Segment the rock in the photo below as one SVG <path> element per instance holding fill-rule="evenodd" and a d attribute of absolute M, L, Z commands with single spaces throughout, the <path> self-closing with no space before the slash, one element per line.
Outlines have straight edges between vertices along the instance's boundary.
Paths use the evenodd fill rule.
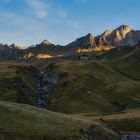
<path fill-rule="evenodd" d="M 80 134 L 82 134 L 86 139 L 87 140 L 119 140 L 120 136 L 118 133 L 114 132 L 112 131 L 114 130 L 110 130 L 108 128 L 106 129 L 102 128 L 104 129 L 100 130 L 99 129 L 97 126 L 91 125 L 87 128 L 83 128 L 80 130 Z M 108 129 L 110 131 L 107 132 Z"/>
<path fill-rule="evenodd" d="M 125 36 L 133 30 L 128 26 L 126 25 L 121 25 L 121 26 L 114 30 L 107 30 L 102 34 L 96 37 L 95 39 L 97 46 L 101 47 L 103 46 L 107 46 L 105 45 L 110 46 L 108 45 L 116 47 L 119 46 L 121 41 L 127 37 Z"/>
<path fill-rule="evenodd" d="M 81 49 L 79 48 L 83 49 L 86 48 L 84 49 L 93 48 L 97 45 L 96 44 L 94 39 L 94 35 L 93 37 L 92 33 L 89 33 L 89 34 L 83 37 L 76 39 L 77 40 L 71 43 L 66 46 L 68 48 L 72 48 L 70 49 L 74 48 L 78 48 Z"/>

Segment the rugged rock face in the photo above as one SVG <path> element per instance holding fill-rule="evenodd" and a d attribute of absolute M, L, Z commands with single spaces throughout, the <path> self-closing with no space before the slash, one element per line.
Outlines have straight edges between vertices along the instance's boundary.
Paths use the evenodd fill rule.
<path fill-rule="evenodd" d="M 46 39 L 47 40 L 45 40 L 39 44 L 35 45 L 33 45 L 25 49 L 21 56 L 23 59 L 30 59 L 34 57 L 39 58 L 40 58 L 40 55 L 44 56 L 42 55 L 48 55 L 48 53 L 50 53 L 53 49 L 55 45 L 54 44 L 50 42 Z"/>
<path fill-rule="evenodd" d="M 34 45 L 29 47 L 29 48 L 26 49 L 26 52 L 31 51 L 32 52 L 36 52 L 37 50 L 37 53 L 43 51 L 43 49 L 46 49 L 48 51 L 54 46 L 56 46 L 54 44 L 50 42 L 46 39 L 44 41 L 39 44 L 38 44 L 34 46 Z"/>
<path fill-rule="evenodd" d="M 99 45 L 99 47 L 105 45 L 103 46 L 109 45 L 114 46 L 118 46 L 123 39 L 125 39 L 127 34 L 133 30 L 128 26 L 126 25 L 121 25 L 120 27 L 114 30 L 107 30 L 102 34 L 96 37 L 96 42 L 98 47 Z"/>
<path fill-rule="evenodd" d="M 122 40 L 121 41 L 119 45 L 122 46 L 135 46 L 140 40 L 140 31 L 135 31 L 133 30 L 131 31 L 127 34 L 126 35 L 124 39 Z"/>
<path fill-rule="evenodd" d="M 46 39 L 40 44 L 49 45 L 54 45 Z"/>
<path fill-rule="evenodd" d="M 44 41 L 37 45 L 36 46 L 36 47 L 41 48 L 50 47 L 54 46 L 54 44 L 50 42 L 46 39 Z"/>
<path fill-rule="evenodd" d="M 95 47 L 95 43 L 96 45 L 94 38 L 95 37 L 91 34 L 93 33 L 89 33 L 89 34 L 83 37 L 79 38 L 75 41 L 67 45 L 67 47 L 81 48 L 90 48 Z"/>

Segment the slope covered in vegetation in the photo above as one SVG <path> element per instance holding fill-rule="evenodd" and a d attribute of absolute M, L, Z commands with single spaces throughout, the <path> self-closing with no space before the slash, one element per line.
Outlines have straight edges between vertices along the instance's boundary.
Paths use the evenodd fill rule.
<path fill-rule="evenodd" d="M 54 71 L 59 74 L 60 80 L 57 86 L 54 90 L 52 94 L 50 94 L 49 99 L 50 109 L 60 112 L 72 114 L 83 113 L 92 113 L 96 115 L 117 113 L 128 109 L 138 108 L 140 105 L 139 97 L 140 87 L 140 83 L 123 74 L 116 71 L 113 68 L 103 64 L 93 61 L 64 61 L 66 62 L 62 62 L 55 64 L 54 65 Z"/>
<path fill-rule="evenodd" d="M 34 67 L 27 64 L 22 64 L 14 62 L 8 61 L 2 61 L 4 62 L 0 62 L 0 100 L 15 102 L 31 104 L 34 104 L 32 97 L 35 93 L 36 89 L 36 82 L 35 78 L 36 78 L 35 72 L 35 68 Z"/>
<path fill-rule="evenodd" d="M 94 140 L 104 139 L 105 140 L 116 140 L 119 136 L 119 134 L 118 134 L 111 129 L 108 128 L 99 123 L 92 121 L 91 121 L 84 119 L 79 119 L 75 117 L 71 117 L 63 114 L 53 112 L 45 110 L 46 109 L 40 109 L 32 106 L 14 103 L 4 102 L 0 101 L 0 115 L 1 113 L 0 122 L 0 139 L 3 140 L 13 140 L 17 139 L 22 140 L 90 140 L 91 137 Z"/>

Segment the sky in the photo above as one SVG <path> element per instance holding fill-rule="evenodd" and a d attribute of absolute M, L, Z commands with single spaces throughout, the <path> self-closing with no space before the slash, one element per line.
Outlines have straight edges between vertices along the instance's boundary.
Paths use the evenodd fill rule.
<path fill-rule="evenodd" d="M 100 34 L 107 29 L 113 29 L 123 24 L 126 24 L 132 27 L 134 29 L 140 30 L 140 0 L 0 0 L 0 43 L 6 44 L 10 44 L 14 43 L 18 45 L 28 46 L 39 43 L 46 39 L 55 44 L 65 45 L 73 41 L 77 38 L 85 35 L 91 32 L 95 36 Z"/>

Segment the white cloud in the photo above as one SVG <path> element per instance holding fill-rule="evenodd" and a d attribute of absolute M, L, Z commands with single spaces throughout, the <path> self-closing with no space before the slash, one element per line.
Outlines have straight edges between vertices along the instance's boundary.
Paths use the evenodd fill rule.
<path fill-rule="evenodd" d="M 42 19 L 43 18 L 47 17 L 48 15 L 48 9 L 49 5 L 46 3 L 40 0 L 26 0 L 28 4 L 29 7 L 32 8 L 33 12 L 34 10 L 34 13 L 37 17 Z"/>
<path fill-rule="evenodd" d="M 77 0 L 75 1 L 82 3 L 84 3 L 88 0 Z"/>
<path fill-rule="evenodd" d="M 47 32 L 44 30 L 44 27 L 48 29 L 46 23 L 38 21 L 38 19 L 34 18 L 29 17 L 31 16 L 26 15 L 22 15 L 17 13 L 13 13 L 5 11 L 4 13 L 0 13 L 0 26 L 2 34 L 0 34 L 0 35 L 1 42 L 5 41 L 5 43 L 7 43 L 12 44 L 13 42 L 17 44 L 21 44 L 23 43 L 27 45 L 31 45 L 35 41 L 36 42 L 35 45 L 39 39 L 42 40 L 46 37 L 45 36 L 44 34 Z M 9 21 L 11 22 L 6 22 Z"/>
<path fill-rule="evenodd" d="M 22 44 L 22 43 L 31 45 L 33 43 L 37 44 L 39 42 L 48 36 L 53 39 L 55 37 L 58 42 L 56 43 L 60 43 L 58 38 L 61 31 L 61 35 L 67 33 L 76 32 L 80 31 L 82 27 L 80 23 L 75 19 L 71 19 L 71 17 L 69 17 L 70 12 L 69 12 L 68 8 L 61 5 L 57 5 L 48 0 L 23 0 L 27 3 L 25 3 L 23 11 L 22 10 L 18 12 L 15 11 L 10 9 L 0 9 L 0 26 L 2 34 L 0 34 L 0 39 L 3 41 L 12 43 L 13 42 Z M 3 1 L 7 2 L 13 0 L 3 0 Z"/>

